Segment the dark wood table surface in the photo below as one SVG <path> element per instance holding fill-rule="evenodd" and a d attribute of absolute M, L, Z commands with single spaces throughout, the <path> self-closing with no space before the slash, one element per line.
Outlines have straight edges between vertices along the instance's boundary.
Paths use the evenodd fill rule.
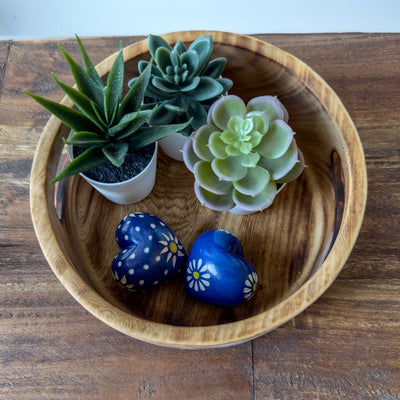
<path fill-rule="evenodd" d="M 76 40 L 0 41 L 0 391 L 0 399 L 258 399 L 371 399 L 400 400 L 400 34 L 333 34 L 277 35 L 255 35 L 293 54 L 308 64 L 328 82 L 340 97 L 355 123 L 364 147 L 368 172 L 369 193 L 365 217 L 358 240 L 350 257 L 336 280 L 323 296 L 297 317 L 276 330 L 260 338 L 234 347 L 199 351 L 176 350 L 143 343 L 122 334 L 99 321 L 74 300 L 55 277 L 41 251 L 32 226 L 29 205 L 29 179 L 32 160 L 38 140 L 49 114 L 22 92 L 26 89 L 58 101 L 64 96 L 49 75 L 54 71 L 60 79 L 72 84 L 73 80 L 56 43 L 61 42 L 72 55 L 78 57 Z M 88 52 L 96 63 L 115 52 L 121 37 L 84 38 Z M 123 37 L 124 46 L 143 37 Z"/>

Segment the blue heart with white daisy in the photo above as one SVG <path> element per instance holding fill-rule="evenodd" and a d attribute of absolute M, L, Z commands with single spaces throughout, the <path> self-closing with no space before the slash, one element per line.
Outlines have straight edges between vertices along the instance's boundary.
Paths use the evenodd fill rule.
<path fill-rule="evenodd" d="M 193 244 L 188 257 L 185 278 L 185 287 L 188 294 L 195 298 L 215 305 L 224 306 L 236 306 L 250 299 L 254 294 L 256 290 L 258 282 L 257 274 L 255 268 L 249 261 L 244 258 L 243 249 L 238 239 L 231 233 L 221 230 L 212 230 L 204 233 L 197 238 Z"/>
<path fill-rule="evenodd" d="M 112 273 L 115 280 L 127 289 L 135 291 L 140 290 L 147 290 L 163 281 L 168 279 L 173 275 L 181 270 L 186 264 L 187 255 L 180 241 L 168 226 L 161 220 L 157 217 L 151 214 L 143 212 L 136 212 L 128 215 L 120 222 L 116 230 L 116 240 L 121 250 L 116 256 L 112 263 Z"/>

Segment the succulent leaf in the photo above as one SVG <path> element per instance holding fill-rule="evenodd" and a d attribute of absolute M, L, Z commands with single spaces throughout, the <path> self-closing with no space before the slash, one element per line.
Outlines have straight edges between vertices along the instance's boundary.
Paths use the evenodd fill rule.
<path fill-rule="evenodd" d="M 188 50 L 184 43 L 180 40 L 177 40 L 179 41 L 175 44 L 174 49 L 179 55 L 181 55 Z"/>
<path fill-rule="evenodd" d="M 200 161 L 194 165 L 194 172 L 195 178 L 200 184 L 204 188 L 212 193 L 217 194 L 229 194 L 232 190 L 232 183 L 227 181 L 221 180 L 214 172 L 211 166 L 211 162 Z"/>
<path fill-rule="evenodd" d="M 163 47 L 171 51 L 171 47 L 162 37 L 150 34 L 148 38 L 148 44 L 150 53 L 154 58 L 156 52 L 158 48 Z"/>
<path fill-rule="evenodd" d="M 228 181 L 236 181 L 244 178 L 247 172 L 247 168 L 241 165 L 241 156 L 234 156 L 232 157 L 228 157 L 224 159 L 220 159 L 216 158 L 212 161 L 211 165 L 213 170 L 217 176 L 221 179 Z"/>
<path fill-rule="evenodd" d="M 284 121 L 280 120 L 274 120 L 270 125 L 268 132 L 263 136 L 261 142 L 255 149 L 258 152 L 263 156 L 269 158 L 278 158 L 286 152 L 293 140 L 293 132 L 289 125 L 287 125 Z"/>
<path fill-rule="evenodd" d="M 120 49 L 114 61 L 108 76 L 107 85 L 104 91 L 104 111 L 108 124 L 112 124 L 114 118 L 116 114 L 118 105 L 119 105 L 122 96 L 123 86 L 124 71 L 123 52 L 120 44 Z"/>
<path fill-rule="evenodd" d="M 208 123 L 212 123 L 222 130 L 226 130 L 228 127 L 228 122 L 232 116 L 238 116 L 244 118 L 246 114 L 246 105 L 239 97 L 231 95 L 222 97 L 218 100 L 211 106 L 208 116 Z"/>
<path fill-rule="evenodd" d="M 164 47 L 159 47 L 156 51 L 154 59 L 156 63 L 161 71 L 163 75 L 167 75 L 167 70 L 171 65 L 170 51 Z"/>
<path fill-rule="evenodd" d="M 268 119 L 270 123 L 276 119 L 281 119 L 287 122 L 287 111 L 283 105 L 276 97 L 267 95 L 268 96 L 260 96 L 252 99 L 248 102 L 247 107 L 247 112 L 254 111 L 259 111 L 264 112 Z"/>
<path fill-rule="evenodd" d="M 99 146 L 108 144 L 110 142 L 106 139 L 100 134 L 93 132 L 86 132 L 82 131 L 84 132 L 78 132 L 69 138 L 64 140 L 64 143 L 71 145 L 83 146 L 92 145 L 99 145 Z"/>
<path fill-rule="evenodd" d="M 149 127 L 145 127 L 141 128 L 138 132 L 129 139 L 129 151 L 132 152 L 146 146 L 159 140 L 168 135 L 179 131 L 189 125 L 191 121 L 190 120 L 186 122 L 181 124 L 174 124 L 159 126 Z"/>
<path fill-rule="evenodd" d="M 106 126 L 104 122 L 101 118 L 96 112 L 95 108 L 92 105 L 93 101 L 79 91 L 69 86 L 56 78 L 56 77 L 53 73 L 52 76 L 55 81 L 61 88 L 70 98 L 73 102 L 78 108 L 85 116 L 102 130 L 106 128 Z"/>
<path fill-rule="evenodd" d="M 181 57 L 182 63 L 187 65 L 188 77 L 191 78 L 195 75 L 198 65 L 199 61 L 199 57 L 197 52 L 192 50 L 190 50 L 184 53 L 183 53 Z"/>
<path fill-rule="evenodd" d="M 190 171 L 190 172 L 194 173 L 194 167 L 197 162 L 201 161 L 201 160 L 195 153 L 193 149 L 193 140 L 189 139 L 190 140 L 187 140 L 183 148 L 183 158 L 186 166 Z"/>
<path fill-rule="evenodd" d="M 199 60 L 196 72 L 198 74 L 202 74 L 206 67 L 211 57 L 213 49 L 212 35 L 208 36 L 201 36 L 197 39 L 189 46 L 189 50 L 193 50 L 197 52 L 199 57 Z"/>
<path fill-rule="evenodd" d="M 85 71 L 99 87 L 99 88 L 104 89 L 104 85 L 94 66 L 91 61 L 78 35 L 76 35 L 76 38 L 80 49 L 82 60 L 84 65 Z"/>
<path fill-rule="evenodd" d="M 211 153 L 208 145 L 210 136 L 215 132 L 215 128 L 210 125 L 203 125 L 196 133 L 196 139 L 193 143 L 193 149 L 196 155 L 201 159 L 207 161 L 212 161 L 214 158 L 212 153 Z"/>
<path fill-rule="evenodd" d="M 221 140 L 220 136 L 220 132 L 216 131 L 210 136 L 208 144 L 210 151 L 214 157 L 220 159 L 224 159 L 228 157 L 229 155 L 227 151 L 227 147 L 225 143 Z M 238 155 L 241 153 L 239 152 L 235 152 L 237 153 L 232 155 Z"/>
<path fill-rule="evenodd" d="M 108 160 L 102 151 L 101 147 L 93 146 L 88 149 L 69 163 L 50 183 L 54 183 L 63 179 L 68 178 L 74 175 L 105 164 Z"/>
<path fill-rule="evenodd" d="M 203 76 L 198 79 L 200 79 L 199 83 L 194 89 L 187 93 L 188 97 L 193 100 L 199 101 L 203 101 L 211 99 L 218 96 L 222 94 L 223 90 L 222 85 L 215 80 L 205 76 Z"/>
<path fill-rule="evenodd" d="M 65 51 L 60 44 L 59 47 L 63 53 L 68 63 L 77 85 L 79 91 L 83 93 L 96 103 L 99 107 L 103 107 L 103 94 L 104 90 L 95 82 L 87 72 L 83 70 L 81 66 L 75 62 L 69 54 Z"/>
<path fill-rule="evenodd" d="M 277 179 L 276 182 L 279 183 L 286 183 L 296 179 L 300 176 L 303 171 L 305 167 L 305 164 L 304 157 L 299 148 L 298 150 L 298 160 L 293 167 L 287 174 L 282 177 Z"/>
<path fill-rule="evenodd" d="M 281 157 L 277 158 L 272 158 L 260 157 L 259 165 L 268 170 L 270 173 L 273 180 L 278 180 L 280 179 L 290 172 L 290 171 L 295 165 L 298 160 L 298 151 L 297 146 L 295 140 L 293 140 L 288 149 Z"/>
<path fill-rule="evenodd" d="M 128 143 L 124 142 L 118 142 L 116 143 L 110 143 L 106 146 L 102 147 L 103 154 L 107 157 L 107 158 L 114 166 L 119 167 L 124 163 L 125 157 L 129 150 L 129 146 Z"/>
<path fill-rule="evenodd" d="M 232 192 L 224 195 L 218 195 L 210 192 L 205 189 L 198 184 L 198 182 L 195 182 L 195 191 L 196 195 L 201 203 L 207 207 L 213 210 L 220 211 L 226 211 L 232 209 L 235 205 L 232 196 Z"/>
<path fill-rule="evenodd" d="M 270 181 L 270 176 L 269 171 L 259 166 L 256 166 L 252 168 L 248 168 L 246 176 L 240 180 L 233 182 L 233 185 L 237 191 L 246 195 L 254 196 L 260 193 Z"/>
<path fill-rule="evenodd" d="M 146 90 L 151 74 L 152 61 L 147 66 L 143 72 L 135 82 L 120 104 L 117 115 L 117 119 L 119 122 L 123 115 L 138 111 L 141 107 Z"/>
<path fill-rule="evenodd" d="M 80 112 L 72 108 L 66 106 L 26 91 L 24 92 L 31 97 L 59 119 L 66 125 L 73 130 L 77 132 L 84 131 L 97 131 L 98 127 L 90 120 L 84 115 Z"/>
<path fill-rule="evenodd" d="M 216 79 L 220 77 L 226 65 L 227 61 L 227 59 L 223 57 L 219 57 L 219 58 L 214 59 L 209 62 L 203 74 L 212 78 Z"/>
<path fill-rule="evenodd" d="M 269 181 L 269 182 L 260 193 L 254 196 L 244 194 L 240 192 L 235 188 L 232 195 L 235 204 L 239 206 L 245 210 L 252 211 L 261 211 L 271 205 L 276 195 L 277 191 L 276 185 L 274 181 Z"/>

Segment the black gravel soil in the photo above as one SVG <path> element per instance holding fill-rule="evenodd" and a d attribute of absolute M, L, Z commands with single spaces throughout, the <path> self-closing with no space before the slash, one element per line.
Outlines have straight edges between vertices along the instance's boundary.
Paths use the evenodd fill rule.
<path fill-rule="evenodd" d="M 135 176 L 142 172 L 149 163 L 154 153 L 155 144 L 154 143 L 132 153 L 127 154 L 124 162 L 121 167 L 116 167 L 109 162 L 99 167 L 97 167 L 85 172 L 84 175 L 91 179 L 104 183 L 113 183 L 122 182 Z M 75 147 L 73 149 L 73 156 L 76 157 L 86 150 L 84 147 Z"/>

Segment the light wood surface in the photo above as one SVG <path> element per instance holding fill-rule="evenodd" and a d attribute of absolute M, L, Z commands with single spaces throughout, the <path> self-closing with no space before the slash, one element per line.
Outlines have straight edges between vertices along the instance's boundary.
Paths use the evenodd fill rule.
<path fill-rule="evenodd" d="M 0 196 L 2 211 L 0 269 L 1 343 L 0 397 L 5 398 L 150 398 L 258 399 L 295 398 L 398 398 L 400 394 L 399 351 L 400 306 L 399 297 L 399 184 L 399 73 L 393 58 L 398 57 L 399 35 L 355 35 L 263 35 L 259 37 L 299 57 L 313 68 L 329 83 L 345 104 L 357 127 L 365 150 L 369 175 L 369 201 L 360 236 L 346 265 L 328 291 L 305 311 L 280 328 L 253 341 L 231 348 L 190 352 L 163 348 L 137 341 L 107 326 L 95 318 L 70 296 L 54 275 L 43 256 L 32 228 L 28 202 L 29 173 L 34 151 L 48 114 L 21 93 L 24 88 L 57 100 L 63 96 L 50 79 L 49 72 L 54 70 L 61 79 L 71 83 L 71 78 L 54 41 L 0 43 L 0 50 L 0 109 L 2 185 Z M 86 41 L 89 52 L 98 63 L 117 48 L 119 38 L 93 38 Z M 62 42 L 76 56 L 74 39 Z M 240 312 L 222 317 L 237 319 Z M 139 38 L 124 38 L 125 45 Z M 98 240 L 104 240 L 99 223 Z M 333 191 L 327 190 L 327 203 Z M 251 238 L 244 237 L 244 243 L 251 243 Z M 168 195 L 159 188 L 159 196 Z M 167 220 L 179 235 L 179 229 Z"/>

